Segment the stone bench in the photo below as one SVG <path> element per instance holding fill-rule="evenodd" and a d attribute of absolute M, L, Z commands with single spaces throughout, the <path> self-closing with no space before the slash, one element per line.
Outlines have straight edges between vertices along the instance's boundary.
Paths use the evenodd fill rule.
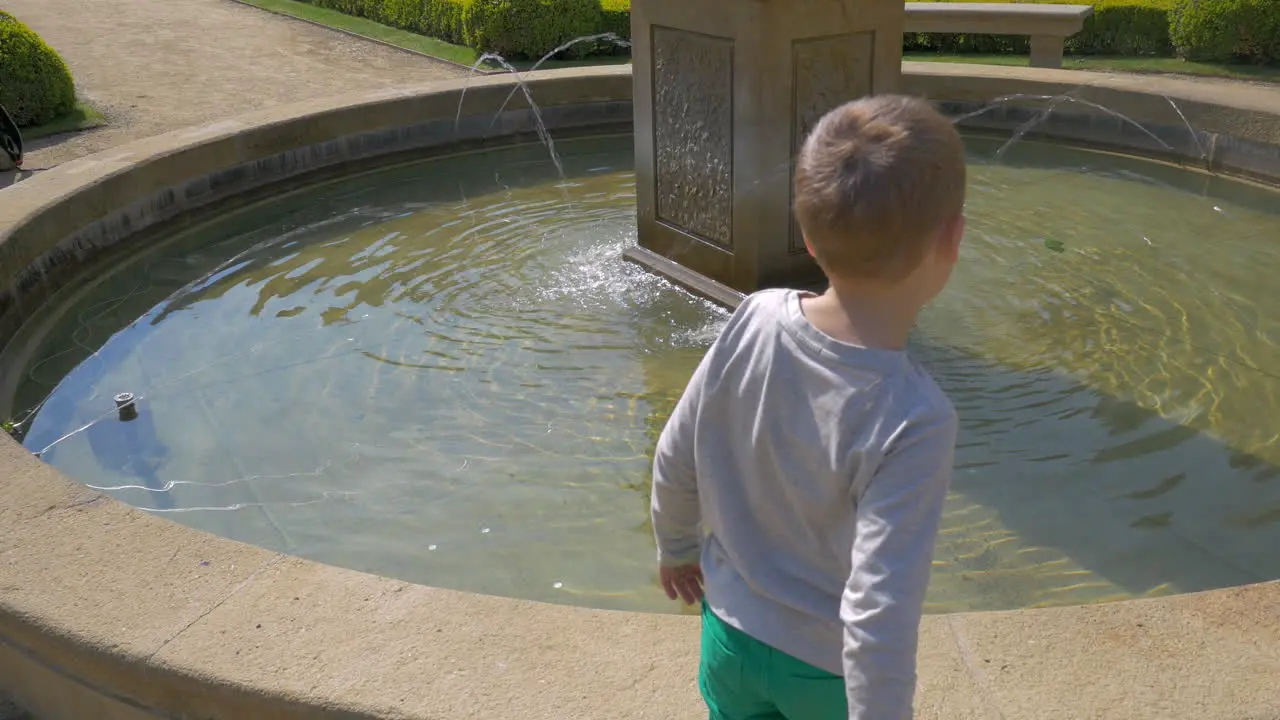
<path fill-rule="evenodd" d="M 1012 4 L 976 3 L 906 2 L 905 33 L 945 33 L 1030 36 L 1030 64 L 1034 67 L 1060 68 L 1062 64 L 1064 41 L 1081 30 L 1085 19 L 1093 13 L 1093 7 L 1085 5 Z"/>

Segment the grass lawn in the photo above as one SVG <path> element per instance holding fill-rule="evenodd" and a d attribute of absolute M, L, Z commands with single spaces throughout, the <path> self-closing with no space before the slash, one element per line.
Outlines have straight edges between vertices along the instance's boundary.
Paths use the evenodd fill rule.
<path fill-rule="evenodd" d="M 414 51 L 470 67 L 474 65 L 481 55 L 477 50 L 381 24 L 364 18 L 360 18 L 295 0 L 237 0 L 279 14 L 306 20 L 377 40 L 402 48 Z M 539 69 L 549 69 L 589 65 L 624 63 L 630 61 L 628 56 L 602 56 L 583 60 L 549 60 L 541 65 Z M 519 70 L 526 70 L 534 64 L 530 61 L 515 61 L 511 64 Z M 497 64 L 486 63 L 480 67 L 485 70 L 501 70 Z"/>
<path fill-rule="evenodd" d="M 1064 57 L 1063 68 L 1069 69 L 1154 74 L 1176 74 L 1260 81 L 1280 82 L 1280 67 L 1245 65 L 1224 65 L 1184 61 L 1176 58 L 1141 57 L 1077 56 Z M 1029 66 L 1029 56 L 1003 55 L 905 53 L 903 59 L 915 61 L 950 62 L 1013 66 Z"/>
<path fill-rule="evenodd" d="M 83 103 L 77 103 L 76 107 L 69 113 L 46 124 L 32 127 L 19 128 L 25 142 L 54 135 L 85 130 L 106 124 L 106 118 L 94 109 Z"/>

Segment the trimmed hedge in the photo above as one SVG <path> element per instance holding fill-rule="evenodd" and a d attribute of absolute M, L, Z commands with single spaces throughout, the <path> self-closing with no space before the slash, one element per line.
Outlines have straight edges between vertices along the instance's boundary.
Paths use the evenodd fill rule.
<path fill-rule="evenodd" d="M 1171 35 L 1179 55 L 1187 59 L 1223 62 L 1280 63 L 1280 0 L 1178 0 L 1172 12 Z"/>
<path fill-rule="evenodd" d="M 469 45 L 464 16 L 470 3 L 464 0 L 304 0 L 311 4 L 337 11 L 457 44 Z"/>
<path fill-rule="evenodd" d="M 600 0 L 304 0 L 312 4 L 487 52 L 493 52 L 509 59 L 538 58 L 574 38 L 599 33 L 603 21 Z M 591 50 L 583 44 L 566 51 L 566 56 L 579 56 Z"/>
<path fill-rule="evenodd" d="M 76 102 L 74 85 L 70 72 L 60 56 L 29 28 L 7 13 L 0 11 L 0 102 L 20 127 L 44 124 L 72 111 Z"/>
<path fill-rule="evenodd" d="M 1090 55 L 1143 55 L 1166 56 L 1172 54 L 1173 47 L 1170 37 L 1170 11 L 1177 0 L 1035 0 L 1042 4 L 1092 4 L 1095 12 L 1085 21 L 1082 32 L 1066 39 L 1065 49 L 1068 53 Z M 1029 50 L 1029 38 L 1016 36 L 937 34 L 908 34 L 904 46 L 904 50 L 949 53 L 1026 54 Z M 1027 0 L 984 0 L 991 2 L 1023 2 Z M 948 2 L 960 2 L 969 0 L 942 0 Z"/>
<path fill-rule="evenodd" d="M 599 0 L 602 14 L 600 32 L 612 33 L 621 39 L 629 42 L 631 37 L 630 12 L 630 0 Z"/>

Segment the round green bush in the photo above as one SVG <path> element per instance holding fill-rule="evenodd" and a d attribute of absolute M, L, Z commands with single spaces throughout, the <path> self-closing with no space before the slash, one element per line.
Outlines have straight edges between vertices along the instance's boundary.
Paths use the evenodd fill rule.
<path fill-rule="evenodd" d="M 73 110 L 76 102 L 73 79 L 65 63 L 38 35 L 7 13 L 0 11 L 0 102 L 20 127 L 44 124 Z"/>
<path fill-rule="evenodd" d="M 508 59 L 523 58 L 538 58 L 570 40 L 599 33 L 602 21 L 600 0 L 473 0 L 468 7 L 469 45 L 482 51 L 496 53 Z M 580 57 L 590 50 L 590 43 L 582 43 L 564 52 L 563 57 Z"/>
<path fill-rule="evenodd" d="M 1171 37 L 1179 55 L 1187 59 L 1222 62 L 1251 62 L 1261 64 L 1280 64 L 1280 0 L 1178 0 L 1171 14 Z"/>
<path fill-rule="evenodd" d="M 1169 0 L 1095 0 L 1079 4 L 1093 4 L 1094 14 L 1086 19 L 1082 32 L 1066 40 L 1067 52 L 1078 54 L 1135 56 L 1169 56 L 1172 50 L 1169 34 Z"/>

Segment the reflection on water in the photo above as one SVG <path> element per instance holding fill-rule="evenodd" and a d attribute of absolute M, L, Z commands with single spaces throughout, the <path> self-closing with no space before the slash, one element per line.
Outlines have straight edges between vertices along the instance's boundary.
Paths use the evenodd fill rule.
<path fill-rule="evenodd" d="M 646 501 L 651 443 L 725 314 L 620 261 L 621 250 L 634 240 L 634 191 L 627 137 L 561 142 L 568 181 L 560 181 L 541 148 L 531 147 L 431 161 L 308 190 L 224 218 L 120 264 L 67 302 L 27 368 L 17 407 L 42 405 L 24 444 L 79 480 L 189 525 L 324 561 L 447 587 L 607 607 L 674 611 L 654 585 Z M 933 612 L 1062 604 L 1185 591 L 1280 577 L 1280 461 L 1274 417 L 1280 408 L 1280 315 L 1270 270 L 1280 266 L 1274 195 L 1149 164 L 1025 143 L 990 163 L 998 144 L 974 141 L 969 234 L 953 287 L 922 319 L 915 350 L 954 398 L 964 426 L 928 604 Z M 118 422 L 111 397 L 125 390 L 145 396 L 144 421 Z M 108 419 L 58 441 L 98 417 Z"/>

